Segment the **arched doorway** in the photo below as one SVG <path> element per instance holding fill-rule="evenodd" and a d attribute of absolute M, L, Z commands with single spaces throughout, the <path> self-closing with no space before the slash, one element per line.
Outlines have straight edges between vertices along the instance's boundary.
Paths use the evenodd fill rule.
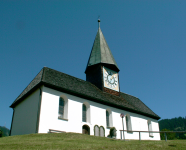
<path fill-rule="evenodd" d="M 90 135 L 90 127 L 87 125 L 83 125 L 82 130 L 82 134 L 86 134 Z"/>

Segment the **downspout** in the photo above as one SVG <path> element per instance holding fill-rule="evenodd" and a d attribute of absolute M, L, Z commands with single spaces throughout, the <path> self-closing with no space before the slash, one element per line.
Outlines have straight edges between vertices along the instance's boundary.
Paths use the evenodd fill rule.
<path fill-rule="evenodd" d="M 15 111 L 13 107 L 13 112 L 11 124 L 10 133 L 9 131 L 9 136 L 11 136 L 12 127 L 14 115 Z"/>
<path fill-rule="evenodd" d="M 41 104 L 42 94 L 42 90 L 43 89 L 39 88 L 40 89 L 39 98 L 38 105 L 37 118 L 36 125 L 36 129 L 35 133 L 38 133 L 39 128 L 40 114 Z"/>

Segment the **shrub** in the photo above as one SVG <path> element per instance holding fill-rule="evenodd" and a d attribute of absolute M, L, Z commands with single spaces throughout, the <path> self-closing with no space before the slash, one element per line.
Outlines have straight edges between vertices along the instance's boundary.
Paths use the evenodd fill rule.
<path fill-rule="evenodd" d="M 0 137 L 4 136 L 3 135 L 3 133 L 1 129 L 0 130 Z"/>
<path fill-rule="evenodd" d="M 166 133 L 167 137 L 167 140 L 172 140 L 176 138 L 176 133 Z M 161 140 L 165 140 L 165 136 L 164 133 L 160 133 L 161 139 Z M 160 131 L 171 131 L 168 129 L 163 129 Z"/>
<path fill-rule="evenodd" d="M 109 137 L 114 138 L 112 137 L 116 137 L 116 129 L 117 128 L 114 127 L 110 128 L 110 130 Z"/>

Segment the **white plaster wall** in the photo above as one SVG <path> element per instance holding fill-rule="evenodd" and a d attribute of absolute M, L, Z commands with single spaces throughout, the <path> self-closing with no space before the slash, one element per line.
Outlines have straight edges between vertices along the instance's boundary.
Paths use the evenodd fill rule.
<path fill-rule="evenodd" d="M 11 135 L 17 135 L 28 134 L 35 133 L 36 131 L 36 127 L 37 117 L 38 107 L 40 91 L 38 88 L 37 90 L 28 97 L 14 108 L 14 116 L 12 126 Z"/>
<path fill-rule="evenodd" d="M 44 87 L 43 89 L 41 105 L 40 118 L 39 129 L 39 133 L 46 133 L 51 129 L 63 131 L 70 132 L 82 133 L 82 125 L 87 124 L 90 128 L 90 135 L 94 135 L 94 127 L 95 125 L 102 126 L 105 128 L 105 135 L 106 137 L 109 133 L 109 129 L 106 128 L 106 109 L 110 109 L 112 111 L 112 115 L 113 125 L 117 130 L 117 138 L 120 139 L 120 131 L 118 131 L 123 129 L 122 124 L 122 120 L 120 117 L 120 113 L 129 114 L 131 118 L 132 128 L 132 130 L 148 131 L 147 120 L 150 119 L 152 123 L 152 127 L 153 131 L 159 131 L 159 129 L 158 120 L 152 119 L 148 117 L 133 113 L 104 105 L 91 101 L 58 91 Z M 65 95 L 68 99 L 68 121 L 58 119 L 59 97 Z M 86 102 L 90 103 L 90 121 L 85 123 L 85 122 L 82 122 L 82 104 Z M 160 136 L 159 133 L 155 133 L 154 132 L 153 137 L 149 137 L 149 133 L 141 133 L 141 139 L 144 140 L 160 140 Z M 125 132 L 125 138 L 128 139 L 139 139 L 139 133 L 136 132 L 130 133 Z M 125 131 L 126 129 L 126 124 L 125 119 L 124 117 L 124 121 Z"/>

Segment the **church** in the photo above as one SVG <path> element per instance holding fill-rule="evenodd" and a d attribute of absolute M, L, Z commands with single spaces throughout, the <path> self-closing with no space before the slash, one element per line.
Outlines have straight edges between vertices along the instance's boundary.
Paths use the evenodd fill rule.
<path fill-rule="evenodd" d="M 160 140 L 160 134 L 151 132 L 150 131 L 159 131 L 159 127 L 158 120 L 161 118 L 149 108 L 138 98 L 134 96 L 121 92 L 120 93 L 119 68 L 111 52 L 100 27 L 100 20 L 98 20 L 99 26 L 88 61 L 85 71 L 86 77 L 86 81 L 69 75 L 44 66 L 41 70 L 23 91 L 15 100 L 10 107 L 13 108 L 13 113 L 11 125 L 10 135 L 18 135 L 36 133 L 67 132 L 87 134 L 96 136 L 107 137 L 111 127 L 115 127 L 116 131 L 116 138 L 119 139 L 121 138 L 120 130 L 123 130 L 122 120 L 119 114 L 124 113 L 123 119 L 125 134 L 125 139 L 138 140 L 139 138 L 139 133 L 133 131 L 148 131 L 150 132 L 141 132 L 141 140 Z"/>

